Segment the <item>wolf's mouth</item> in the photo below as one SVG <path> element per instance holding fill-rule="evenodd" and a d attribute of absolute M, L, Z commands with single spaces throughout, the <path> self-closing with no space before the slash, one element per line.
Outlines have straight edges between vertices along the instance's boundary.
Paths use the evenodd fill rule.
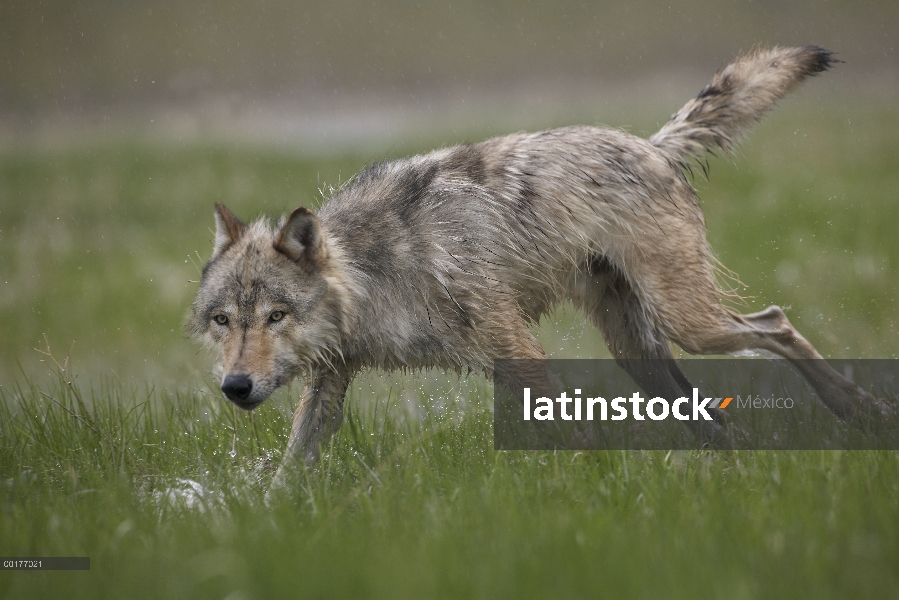
<path fill-rule="evenodd" d="M 236 400 L 229 398 L 230 403 L 231 402 L 240 408 L 247 411 L 251 411 L 260 405 L 261 405 L 264 400 Z"/>
<path fill-rule="evenodd" d="M 258 384 L 254 385 L 252 378 L 249 375 L 240 373 L 226 375 L 221 388 L 227 399 L 239 407 L 248 411 L 252 410 L 261 404 L 267 398 L 269 394 L 260 389 Z"/>

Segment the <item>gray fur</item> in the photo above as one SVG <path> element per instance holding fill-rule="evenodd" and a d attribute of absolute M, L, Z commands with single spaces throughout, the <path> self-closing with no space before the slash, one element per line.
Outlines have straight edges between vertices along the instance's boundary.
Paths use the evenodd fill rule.
<path fill-rule="evenodd" d="M 583 126 L 512 135 L 374 165 L 343 186 L 316 216 L 302 208 L 274 227 L 263 220 L 245 226 L 223 207 L 217 207 L 216 250 L 204 273 L 189 327 L 195 335 L 223 351 L 223 374 L 247 374 L 254 383 L 248 399 L 232 399 L 245 408 L 254 408 L 277 387 L 301 375 L 308 385 L 297 410 L 280 480 L 292 458 L 314 459 L 320 442 L 339 426 L 343 396 L 352 376 L 362 368 L 413 369 L 430 367 L 481 372 L 510 387 L 552 387 L 546 372 L 493 372 L 494 358 L 545 359 L 545 354 L 528 327 L 562 300 L 572 300 L 602 332 L 614 357 L 650 393 L 684 390 L 689 384 L 670 355 L 669 340 L 696 354 L 736 352 L 756 348 L 774 352 L 795 361 L 836 414 L 848 419 L 873 399 L 829 367 L 776 306 L 755 315 L 736 315 L 721 303 L 702 213 L 694 191 L 682 171 L 687 162 L 709 148 L 726 149 L 777 100 L 806 77 L 831 64 L 830 54 L 818 48 L 776 48 L 743 56 L 716 75 L 712 83 L 647 141 L 615 129 Z M 658 378 L 641 371 L 639 358 L 667 358 L 671 369 Z M 717 424 L 696 431 L 709 439 L 721 434 Z"/>
<path fill-rule="evenodd" d="M 798 48 L 778 48 L 757 51 L 741 57 L 717 73 L 710 84 L 673 116 L 665 126 L 650 138 L 650 142 L 681 161 L 690 158 L 701 159 L 706 152 L 716 148 L 728 152 L 735 146 L 744 132 L 758 121 L 768 109 L 805 79 L 826 70 L 836 62 L 831 52 L 815 46 Z"/>

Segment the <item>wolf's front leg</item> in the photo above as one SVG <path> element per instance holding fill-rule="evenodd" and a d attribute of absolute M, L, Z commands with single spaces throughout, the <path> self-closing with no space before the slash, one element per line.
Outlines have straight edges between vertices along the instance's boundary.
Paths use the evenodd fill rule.
<path fill-rule="evenodd" d="M 285 487 L 290 477 L 303 463 L 312 464 L 318 459 L 320 445 L 326 442 L 340 427 L 343 417 L 343 404 L 346 392 L 352 377 L 348 371 L 342 370 L 336 372 L 323 370 L 313 374 L 309 379 L 293 416 L 293 421 L 287 447 L 280 466 L 272 482 L 272 489 Z"/>

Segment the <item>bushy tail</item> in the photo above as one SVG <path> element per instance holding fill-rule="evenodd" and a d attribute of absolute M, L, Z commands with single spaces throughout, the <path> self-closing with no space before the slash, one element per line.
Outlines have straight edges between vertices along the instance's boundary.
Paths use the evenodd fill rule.
<path fill-rule="evenodd" d="M 836 61 L 830 52 L 814 45 L 801 48 L 775 48 L 755 51 L 740 57 L 717 73 L 708 85 L 682 108 L 656 133 L 648 140 L 684 166 L 690 158 L 701 159 L 706 151 L 722 150 L 726 152 L 731 150 L 750 127 L 754 125 L 772 105 L 808 77 L 828 69 Z"/>

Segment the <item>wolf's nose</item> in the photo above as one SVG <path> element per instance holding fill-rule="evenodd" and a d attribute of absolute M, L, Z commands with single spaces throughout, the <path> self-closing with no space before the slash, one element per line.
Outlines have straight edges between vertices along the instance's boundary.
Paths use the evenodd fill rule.
<path fill-rule="evenodd" d="M 243 401 L 248 398 L 252 390 L 253 385 L 249 376 L 245 374 L 228 374 L 225 378 L 221 388 L 227 397 L 233 401 Z"/>

